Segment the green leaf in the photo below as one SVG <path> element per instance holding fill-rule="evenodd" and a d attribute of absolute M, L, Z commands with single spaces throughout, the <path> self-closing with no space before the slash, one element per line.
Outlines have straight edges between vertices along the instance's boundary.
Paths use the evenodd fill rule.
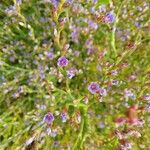
<path fill-rule="evenodd" d="M 100 5 L 105 4 L 105 5 L 110 4 L 108 3 L 112 0 L 98 0 L 98 1 L 95 7 L 98 8 Z"/>

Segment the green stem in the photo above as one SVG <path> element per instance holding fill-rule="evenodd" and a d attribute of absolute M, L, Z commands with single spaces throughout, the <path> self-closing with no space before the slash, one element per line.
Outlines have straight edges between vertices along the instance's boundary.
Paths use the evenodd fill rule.
<path fill-rule="evenodd" d="M 121 4 L 116 15 L 116 20 L 113 25 L 113 30 L 111 34 L 111 46 L 113 51 L 116 57 L 117 53 L 117 52 L 115 40 L 115 34 L 118 21 L 118 16 L 119 18 L 120 11 L 123 5 L 123 3 L 121 3 Z"/>
<path fill-rule="evenodd" d="M 57 35 L 55 35 L 54 41 L 57 48 L 60 49 L 61 49 L 60 38 L 60 33 L 62 32 L 58 31 L 57 30 Z"/>
<path fill-rule="evenodd" d="M 113 29 L 113 31 L 111 36 L 111 47 L 112 47 L 113 51 L 115 53 L 115 55 L 117 54 L 116 45 L 115 45 L 115 29 Z M 114 28 L 114 27 L 113 27 Z"/>
<path fill-rule="evenodd" d="M 28 72 L 28 70 L 26 69 L 21 68 L 14 66 L 12 66 L 4 62 L 2 65 L 13 69 L 21 71 L 25 71 Z"/>
<path fill-rule="evenodd" d="M 88 136 L 87 132 L 88 134 L 87 125 L 88 127 L 87 123 L 88 125 L 87 116 L 87 109 L 88 111 L 87 107 L 83 106 L 80 107 L 81 115 L 81 120 L 80 131 L 78 135 L 74 145 L 73 144 L 72 150 L 78 150 L 78 148 L 81 149 L 83 148 L 83 145 L 85 141 Z"/>
<path fill-rule="evenodd" d="M 75 143 L 72 148 L 72 150 L 77 150 L 78 144 L 81 139 L 82 141 L 82 134 L 84 126 L 84 118 L 82 118 L 80 129 L 80 131 L 77 138 Z"/>
<path fill-rule="evenodd" d="M 56 12 L 54 12 L 54 18 L 53 18 L 56 24 L 56 29 L 57 33 L 58 34 L 54 35 L 54 41 L 57 49 L 58 48 L 60 51 L 61 47 L 60 37 L 61 35 L 61 29 L 59 23 L 59 17 L 62 12 L 64 3 L 65 3 L 65 0 L 61 0 L 61 2 L 59 4 L 58 8 Z"/>

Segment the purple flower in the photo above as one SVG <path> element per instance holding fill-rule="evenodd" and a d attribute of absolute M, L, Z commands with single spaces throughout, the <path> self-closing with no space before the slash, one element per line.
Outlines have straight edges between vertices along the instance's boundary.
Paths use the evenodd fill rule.
<path fill-rule="evenodd" d="M 19 93 L 15 93 L 11 96 L 13 96 L 13 98 L 18 98 L 19 97 Z"/>
<path fill-rule="evenodd" d="M 95 8 L 93 6 L 91 9 L 90 7 L 90 11 L 93 15 L 95 12 Z"/>
<path fill-rule="evenodd" d="M 52 113 L 48 112 L 44 117 L 43 121 L 48 124 L 50 124 L 54 121 L 54 117 Z"/>
<path fill-rule="evenodd" d="M 87 50 L 87 54 L 90 55 L 94 53 L 94 49 L 92 48 L 88 48 Z"/>
<path fill-rule="evenodd" d="M 79 34 L 78 31 L 74 30 L 71 34 L 72 40 L 77 43 L 78 43 Z"/>
<path fill-rule="evenodd" d="M 118 71 L 116 70 L 112 70 L 111 73 L 114 77 L 115 76 L 118 74 Z"/>
<path fill-rule="evenodd" d="M 20 5 L 22 4 L 22 0 L 16 0 L 16 2 L 19 6 Z"/>
<path fill-rule="evenodd" d="M 125 96 L 126 98 L 130 98 L 134 100 L 135 100 L 136 97 L 135 97 L 134 93 L 130 90 L 125 89 Z"/>
<path fill-rule="evenodd" d="M 72 68 L 68 70 L 67 73 L 68 78 L 70 79 L 74 77 L 76 72 L 78 71 L 74 68 Z"/>
<path fill-rule="evenodd" d="M 97 2 L 97 0 L 93 0 L 93 3 L 96 4 Z"/>
<path fill-rule="evenodd" d="M 78 57 L 80 54 L 80 52 L 76 50 L 77 51 L 73 51 L 75 52 L 73 53 L 75 57 Z"/>
<path fill-rule="evenodd" d="M 96 30 L 98 27 L 97 23 L 96 23 L 92 20 L 90 20 L 89 23 L 89 27 Z"/>
<path fill-rule="evenodd" d="M 11 14 L 15 12 L 16 11 L 16 7 L 11 5 L 12 6 L 10 6 L 7 8 L 5 10 L 6 13 Z"/>
<path fill-rule="evenodd" d="M 100 129 L 101 128 L 102 129 L 106 127 L 107 126 L 103 123 L 101 121 L 98 125 Z"/>
<path fill-rule="evenodd" d="M 134 23 L 135 27 L 139 28 L 140 27 L 140 23 L 136 21 Z"/>
<path fill-rule="evenodd" d="M 12 62 L 15 62 L 16 58 L 13 56 L 12 56 L 8 59 Z"/>
<path fill-rule="evenodd" d="M 123 41 L 127 40 L 126 39 L 126 36 L 122 36 L 121 39 Z"/>
<path fill-rule="evenodd" d="M 73 42 L 78 43 L 79 36 L 79 32 L 77 27 L 75 25 L 71 25 L 73 26 L 70 26 L 70 30 L 73 31 L 71 33 L 71 37 L 73 41 Z"/>
<path fill-rule="evenodd" d="M 67 66 L 68 64 L 68 59 L 64 56 L 62 56 L 58 59 L 57 64 L 58 66 L 63 67 Z"/>
<path fill-rule="evenodd" d="M 111 24 L 109 23 L 113 23 L 115 21 L 115 17 L 113 13 L 112 12 L 108 12 L 105 16 L 105 22 Z"/>
<path fill-rule="evenodd" d="M 19 86 L 18 88 L 18 92 L 21 93 L 23 93 L 24 89 L 23 91 L 23 86 Z"/>
<path fill-rule="evenodd" d="M 46 132 L 49 136 L 51 133 L 51 128 L 47 128 L 46 131 Z"/>
<path fill-rule="evenodd" d="M 99 89 L 99 94 L 102 96 L 106 96 L 107 94 L 107 93 L 106 89 L 102 88 Z"/>
<path fill-rule="evenodd" d="M 66 0 L 66 2 L 69 6 L 70 5 L 72 4 L 74 0 Z"/>
<path fill-rule="evenodd" d="M 103 70 L 102 69 L 101 65 L 99 64 L 97 64 L 96 69 L 99 71 Z"/>
<path fill-rule="evenodd" d="M 45 74 L 43 73 L 41 73 L 40 76 L 41 79 L 45 79 Z"/>
<path fill-rule="evenodd" d="M 45 54 L 51 61 L 54 57 L 54 54 L 51 52 L 46 52 Z"/>
<path fill-rule="evenodd" d="M 112 85 L 118 85 L 119 81 L 117 80 L 112 80 L 111 84 L 112 82 Z"/>
<path fill-rule="evenodd" d="M 93 94 L 94 94 L 99 91 L 99 85 L 95 82 L 91 82 L 89 86 L 88 85 L 88 90 Z"/>
<path fill-rule="evenodd" d="M 144 94 L 144 100 L 148 101 L 149 103 L 150 101 L 150 94 L 146 94 L 145 96 Z"/>
<path fill-rule="evenodd" d="M 139 11 L 142 11 L 142 7 L 138 6 L 135 8 Z"/>
<path fill-rule="evenodd" d="M 53 145 L 54 147 L 58 147 L 58 142 L 56 141 L 54 141 Z"/>
<path fill-rule="evenodd" d="M 56 8 L 57 8 L 60 1 L 61 0 L 51 0 L 52 5 Z"/>
<path fill-rule="evenodd" d="M 57 130 L 55 128 L 53 131 L 52 129 L 51 135 L 52 137 L 56 137 L 57 135 Z"/>
<path fill-rule="evenodd" d="M 100 6 L 99 7 L 99 11 L 102 12 L 106 12 L 106 9 L 104 4 Z"/>
<path fill-rule="evenodd" d="M 66 122 L 68 117 L 68 116 L 66 112 L 62 112 L 60 116 L 62 120 L 62 122 Z"/>

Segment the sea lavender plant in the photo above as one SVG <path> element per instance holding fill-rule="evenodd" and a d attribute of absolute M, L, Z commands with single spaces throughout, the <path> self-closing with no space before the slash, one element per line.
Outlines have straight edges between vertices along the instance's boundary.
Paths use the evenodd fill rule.
<path fill-rule="evenodd" d="M 0 16 L 1 20 L 0 25 L 0 116 L 0 149 L 34 149 L 85 150 L 116 150 L 121 149 L 148 150 L 150 133 L 149 122 L 150 103 L 149 88 L 149 33 L 149 0 L 139 1 L 124 0 L 120 1 L 104 0 L 44 0 L 40 1 L 36 0 L 6 0 L 0 2 Z"/>

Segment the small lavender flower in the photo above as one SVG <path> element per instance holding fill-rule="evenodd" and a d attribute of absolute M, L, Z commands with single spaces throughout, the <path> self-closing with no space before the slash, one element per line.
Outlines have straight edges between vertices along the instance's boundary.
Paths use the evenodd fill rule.
<path fill-rule="evenodd" d="M 135 100 L 136 96 L 135 98 L 134 92 L 133 94 L 131 90 L 127 90 L 126 88 L 125 92 L 125 96 L 126 98 L 130 98 L 134 100 Z"/>
<path fill-rule="evenodd" d="M 90 11 L 93 15 L 95 12 L 95 8 L 93 6 L 91 9 L 90 7 Z"/>
<path fill-rule="evenodd" d="M 148 101 L 149 103 L 150 101 L 150 94 L 146 94 L 145 96 L 144 94 L 144 100 Z"/>
<path fill-rule="evenodd" d="M 91 82 L 89 86 L 88 85 L 88 90 L 93 94 L 94 94 L 99 91 L 99 87 L 98 83 L 94 82 Z"/>
<path fill-rule="evenodd" d="M 105 9 L 106 6 L 104 4 L 99 6 L 99 11 L 102 12 L 106 12 L 106 7 Z"/>
<path fill-rule="evenodd" d="M 67 66 L 68 64 L 68 59 L 64 56 L 62 56 L 58 59 L 57 64 L 58 66 L 63 67 Z"/>
<path fill-rule="evenodd" d="M 92 20 L 90 20 L 89 23 L 89 27 L 92 29 L 96 30 L 98 28 L 98 24 L 96 23 Z"/>
<path fill-rule="evenodd" d="M 22 0 L 16 0 L 16 2 L 19 6 L 20 5 L 22 4 Z"/>
<path fill-rule="evenodd" d="M 44 117 L 43 121 L 48 124 L 50 125 L 54 120 L 54 118 L 53 114 L 49 112 L 50 113 L 47 113 Z"/>
<path fill-rule="evenodd" d="M 136 79 L 136 75 L 132 74 L 129 78 L 129 80 L 135 80 Z"/>
<path fill-rule="evenodd" d="M 97 2 L 97 0 L 93 0 L 93 3 L 96 4 Z"/>
<path fill-rule="evenodd" d="M 121 41 L 125 41 L 127 39 L 126 36 L 122 36 L 121 39 Z"/>
<path fill-rule="evenodd" d="M 58 142 L 56 141 L 54 141 L 53 145 L 54 147 L 58 147 Z"/>
<path fill-rule="evenodd" d="M 130 143 L 126 143 L 123 145 L 121 145 L 119 150 L 130 150 L 132 148 Z"/>
<path fill-rule="evenodd" d="M 41 105 L 37 104 L 36 107 L 37 108 L 42 110 L 46 110 L 46 105 Z"/>
<path fill-rule="evenodd" d="M 46 131 L 47 135 L 50 135 L 51 133 L 51 128 L 47 128 Z"/>
<path fill-rule="evenodd" d="M 135 8 L 139 11 L 142 11 L 142 7 L 138 6 Z"/>
<path fill-rule="evenodd" d="M 7 8 L 5 10 L 6 13 L 11 14 L 15 12 L 16 11 L 16 7 L 11 5 L 12 6 L 10 6 Z"/>
<path fill-rule="evenodd" d="M 60 116 L 62 120 L 62 122 L 66 122 L 68 117 L 68 116 L 66 112 L 62 112 Z"/>
<path fill-rule="evenodd" d="M 77 30 L 73 30 L 75 31 L 72 31 L 71 36 L 73 41 L 77 43 L 78 43 L 79 34 Z"/>
<path fill-rule="evenodd" d="M 23 93 L 24 92 L 23 87 L 24 86 L 19 86 L 18 88 L 18 92 L 21 93 Z"/>
<path fill-rule="evenodd" d="M 42 17 L 41 17 L 39 21 L 42 23 L 46 23 L 47 22 L 46 18 Z"/>
<path fill-rule="evenodd" d="M 99 64 L 97 64 L 96 69 L 99 71 L 103 70 L 102 69 L 101 65 Z"/>
<path fill-rule="evenodd" d="M 106 127 L 107 126 L 103 123 L 101 121 L 98 125 L 100 129 L 101 128 L 102 129 Z"/>
<path fill-rule="evenodd" d="M 5 77 L 4 76 L 0 76 L 0 81 L 3 81 L 1 82 L 5 81 Z"/>
<path fill-rule="evenodd" d="M 112 70 L 111 74 L 114 76 L 116 76 L 118 73 L 118 71 L 116 70 Z"/>
<path fill-rule="evenodd" d="M 53 131 L 52 129 L 51 135 L 52 137 L 56 137 L 57 135 L 57 130 L 55 128 Z"/>
<path fill-rule="evenodd" d="M 139 28 L 140 27 L 140 23 L 136 21 L 134 23 L 135 27 Z"/>
<path fill-rule="evenodd" d="M 67 73 L 68 78 L 70 79 L 74 77 L 76 72 L 78 71 L 74 68 L 72 68 L 68 70 Z"/>
<path fill-rule="evenodd" d="M 61 0 L 51 0 L 51 4 L 56 8 L 57 8 L 60 1 Z"/>
<path fill-rule="evenodd" d="M 69 6 L 70 5 L 75 1 L 73 0 L 66 0 L 66 2 Z"/>
<path fill-rule="evenodd" d="M 102 96 L 106 96 L 107 94 L 107 93 L 106 89 L 102 88 L 99 89 L 99 94 Z"/>
<path fill-rule="evenodd" d="M 10 62 L 15 62 L 16 58 L 13 56 L 12 56 L 9 58 Z"/>
<path fill-rule="evenodd" d="M 13 98 L 18 98 L 19 97 L 19 93 L 15 92 L 17 93 L 15 93 L 11 96 L 13 96 Z"/>
<path fill-rule="evenodd" d="M 75 52 L 74 50 L 74 56 L 77 57 L 80 55 L 80 52 L 76 50 Z"/>
<path fill-rule="evenodd" d="M 92 48 L 88 48 L 87 50 L 87 54 L 90 55 L 94 53 L 94 49 Z"/>
<path fill-rule="evenodd" d="M 51 52 L 47 52 L 45 53 L 50 60 L 52 60 L 54 58 L 54 54 Z"/>
<path fill-rule="evenodd" d="M 112 80 L 111 84 L 112 82 L 112 85 L 118 85 L 119 81 L 117 80 Z"/>
<path fill-rule="evenodd" d="M 114 12 L 108 12 L 105 16 L 105 22 L 110 24 L 114 22 L 115 21 L 115 17 L 113 13 Z"/>

